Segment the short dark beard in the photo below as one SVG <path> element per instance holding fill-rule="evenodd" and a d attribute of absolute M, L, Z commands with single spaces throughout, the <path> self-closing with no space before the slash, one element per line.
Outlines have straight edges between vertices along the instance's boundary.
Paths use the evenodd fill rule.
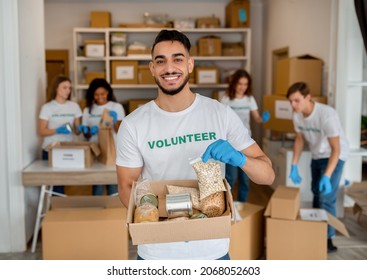
<path fill-rule="evenodd" d="M 178 88 L 170 90 L 163 88 L 156 77 L 154 77 L 154 79 L 156 83 L 163 93 L 167 94 L 172 96 L 177 94 L 182 91 L 182 90 L 188 82 L 189 80 L 189 75 L 187 75 L 186 79 Z"/>

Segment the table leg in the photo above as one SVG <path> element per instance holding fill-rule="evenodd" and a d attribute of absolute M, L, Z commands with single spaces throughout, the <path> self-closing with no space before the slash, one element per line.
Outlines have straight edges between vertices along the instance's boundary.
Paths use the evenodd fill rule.
<path fill-rule="evenodd" d="M 39 228 L 40 230 L 40 224 L 42 217 L 42 211 L 44 202 L 44 198 L 46 190 L 46 185 L 42 185 L 40 194 L 38 206 L 36 220 L 35 224 L 33 237 L 32 241 L 31 252 L 34 253 L 35 251 L 38 238 Z"/>

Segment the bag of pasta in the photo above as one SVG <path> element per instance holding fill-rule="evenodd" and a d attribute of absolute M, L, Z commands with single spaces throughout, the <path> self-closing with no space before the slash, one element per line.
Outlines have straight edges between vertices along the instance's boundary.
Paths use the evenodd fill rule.
<path fill-rule="evenodd" d="M 198 184 L 200 196 L 200 200 L 204 199 L 210 195 L 222 191 L 227 191 L 223 181 L 223 175 L 222 177 L 221 167 L 220 163 L 212 160 L 205 163 L 199 158 L 192 160 L 190 163 L 193 167 L 197 175 L 198 180 Z"/>

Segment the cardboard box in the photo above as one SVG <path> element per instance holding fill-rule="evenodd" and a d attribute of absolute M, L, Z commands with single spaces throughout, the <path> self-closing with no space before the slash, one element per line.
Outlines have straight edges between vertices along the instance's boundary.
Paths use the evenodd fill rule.
<path fill-rule="evenodd" d="M 364 182 L 358 182 L 354 183 L 350 186 L 345 189 L 345 193 L 354 200 L 355 204 L 353 208 L 353 213 L 358 215 L 360 220 L 360 215 L 363 214 L 367 214 L 367 181 L 362 181 Z"/>
<path fill-rule="evenodd" d="M 226 27 L 231 28 L 246 28 L 250 27 L 250 17 L 251 19 L 250 10 L 250 1 L 248 0 L 233 0 L 226 5 L 225 13 Z"/>
<path fill-rule="evenodd" d="M 239 42 L 232 43 L 228 42 L 223 42 L 222 45 L 222 56 L 244 56 L 245 54 L 245 48 L 243 43 Z"/>
<path fill-rule="evenodd" d="M 112 79 L 111 77 L 112 84 L 137 84 L 138 82 L 138 61 L 112 61 L 111 64 L 111 73 Z"/>
<path fill-rule="evenodd" d="M 128 232 L 125 225 L 127 210 L 121 203 L 117 196 L 74 196 L 70 197 L 52 197 L 51 208 L 47 213 L 42 223 L 42 251 L 43 259 L 50 260 L 128 260 L 129 243 L 128 242 Z"/>
<path fill-rule="evenodd" d="M 348 232 L 343 223 L 329 213 L 322 209 L 300 209 L 299 214 L 295 220 L 288 219 L 289 215 L 287 211 L 294 213 L 296 205 L 299 205 L 297 201 L 299 198 L 294 187 L 278 187 L 275 191 L 270 199 L 268 206 L 265 212 L 266 220 L 266 258 L 273 260 L 310 260 L 327 259 L 327 226 L 331 225 L 339 232 L 348 237 Z M 278 212 L 281 207 L 282 211 Z"/>
<path fill-rule="evenodd" d="M 48 164 L 50 167 L 63 168 L 83 168 L 92 166 L 94 160 L 100 153 L 98 145 L 94 143 L 86 142 L 55 142 L 50 144 L 48 148 L 49 155 Z"/>
<path fill-rule="evenodd" d="M 197 46 L 198 44 L 198 55 L 201 56 L 221 56 L 221 43 L 221 39 L 220 37 L 212 36 L 206 36 L 198 39 Z"/>
<path fill-rule="evenodd" d="M 233 201 L 228 183 L 224 180 L 227 189 L 225 197 L 226 197 L 226 209 L 222 216 L 210 218 L 202 219 L 180 220 L 152 222 L 138 223 L 133 223 L 133 218 L 135 207 L 134 192 L 135 188 L 135 184 L 133 184 L 129 204 L 127 216 L 127 222 L 133 245 L 142 244 L 161 243 L 210 239 L 229 238 L 231 229 L 231 213 L 233 213 Z M 152 191 L 158 196 L 159 201 L 159 205 L 158 205 L 160 217 L 167 217 L 165 206 L 165 197 L 167 193 L 166 185 L 168 184 L 187 187 L 194 187 L 198 189 L 197 180 L 175 180 L 171 181 L 167 181 L 151 182 Z"/>
<path fill-rule="evenodd" d="M 142 105 L 146 104 L 148 102 L 152 100 L 150 99 L 131 99 L 133 100 L 129 100 L 128 105 L 128 109 L 129 113 L 130 113 Z"/>
<path fill-rule="evenodd" d="M 196 21 L 196 28 L 220 28 L 220 19 L 216 17 L 212 16 L 213 17 L 207 17 L 197 18 Z"/>
<path fill-rule="evenodd" d="M 276 62 L 275 83 L 275 94 L 286 96 L 289 87 L 296 82 L 300 82 L 301 81 L 307 83 L 310 89 L 311 96 L 322 96 L 322 81 L 323 61 L 317 58 L 310 55 L 304 55 L 302 56 L 293 57 L 291 58 L 281 59 Z"/>
<path fill-rule="evenodd" d="M 107 11 L 92 11 L 90 14 L 90 27 L 99 28 L 106 28 L 111 27 L 111 13 Z"/>
<path fill-rule="evenodd" d="M 236 214 L 236 222 L 232 221 L 230 240 L 230 244 L 229 255 L 232 260 L 256 260 L 263 256 L 264 242 L 264 207 L 257 205 L 248 203 L 234 202 L 235 213 L 239 215 L 239 218 Z"/>
<path fill-rule="evenodd" d="M 85 75 L 85 84 L 90 84 L 94 79 L 101 78 L 105 79 L 106 77 L 106 76 L 105 72 L 86 72 Z"/>
<path fill-rule="evenodd" d="M 219 71 L 218 67 L 214 66 L 197 66 L 195 69 L 195 80 L 196 84 L 218 84 L 219 82 Z"/>
<path fill-rule="evenodd" d="M 290 220 L 294 220 L 297 218 L 300 207 L 300 188 L 294 187 L 278 186 L 272 195 L 265 212 L 265 215 L 273 218 L 277 218 Z"/>
<path fill-rule="evenodd" d="M 263 95 L 262 109 L 263 111 L 268 110 L 271 116 L 269 121 L 263 124 L 264 128 L 274 130 L 272 131 L 287 132 L 295 132 L 292 118 L 293 112 L 292 108 L 289 101 L 285 96 L 275 95 Z M 327 104 L 327 97 L 320 96 L 311 98 L 316 102 Z"/>
<path fill-rule="evenodd" d="M 105 55 L 105 41 L 103 40 L 84 40 L 84 52 L 86 57 L 104 57 Z"/>
<path fill-rule="evenodd" d="M 141 84 L 156 84 L 154 78 L 151 73 L 148 65 L 139 65 L 138 68 L 138 83 Z"/>

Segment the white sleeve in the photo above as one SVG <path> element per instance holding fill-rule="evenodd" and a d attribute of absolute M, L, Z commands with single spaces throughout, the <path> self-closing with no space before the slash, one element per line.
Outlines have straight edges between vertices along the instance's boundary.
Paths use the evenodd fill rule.
<path fill-rule="evenodd" d="M 240 151 L 250 146 L 256 142 L 251 138 L 251 137 L 247 128 L 246 128 L 241 120 L 237 114 L 228 106 L 227 107 L 227 117 L 228 115 L 227 122 L 228 120 L 227 126 L 228 128 L 227 139 L 231 144 L 234 148 Z"/>
<path fill-rule="evenodd" d="M 117 144 L 116 145 L 116 165 L 121 166 L 127 167 L 134 168 L 142 167 L 144 163 L 142 156 L 137 145 L 137 140 L 135 134 L 126 121 L 123 119 L 118 132 L 116 140 Z"/>
<path fill-rule="evenodd" d="M 258 110 L 257 102 L 256 101 L 254 97 L 252 95 L 250 98 L 250 111 Z"/>

